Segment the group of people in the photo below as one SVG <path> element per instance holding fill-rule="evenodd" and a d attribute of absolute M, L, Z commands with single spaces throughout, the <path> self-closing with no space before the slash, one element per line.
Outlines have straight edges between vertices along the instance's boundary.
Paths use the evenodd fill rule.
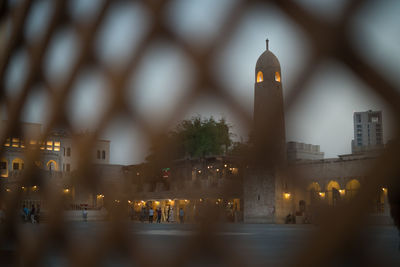
<path fill-rule="evenodd" d="M 161 207 L 159 207 L 155 210 L 151 207 L 145 208 L 147 207 L 142 207 L 142 208 L 140 212 L 140 221 L 143 222 L 147 220 L 148 220 L 149 223 L 153 223 L 154 219 L 156 219 L 156 222 L 160 224 L 163 219 L 163 213 Z M 164 221 L 167 222 L 173 222 L 175 221 L 173 207 L 172 209 L 169 205 L 168 208 L 164 214 Z M 184 218 L 185 214 L 184 210 L 181 207 L 179 210 L 179 219 L 180 223 L 184 223 Z M 133 220 L 133 215 L 132 218 Z"/>
<path fill-rule="evenodd" d="M 27 208 L 24 204 L 21 211 L 21 215 L 23 222 L 31 222 L 32 224 L 39 223 L 40 219 L 40 205 L 38 204 L 36 209 L 34 204 L 33 203 L 31 209 Z"/>

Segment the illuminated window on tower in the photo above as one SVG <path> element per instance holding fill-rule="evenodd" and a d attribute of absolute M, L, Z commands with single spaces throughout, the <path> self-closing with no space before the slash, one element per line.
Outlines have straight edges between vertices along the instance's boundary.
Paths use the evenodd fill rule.
<path fill-rule="evenodd" d="M 257 78 L 256 82 L 258 83 L 263 82 L 263 74 L 260 70 L 257 74 Z"/>
<path fill-rule="evenodd" d="M 275 72 L 275 81 L 280 82 L 281 80 L 281 78 L 279 72 Z"/>

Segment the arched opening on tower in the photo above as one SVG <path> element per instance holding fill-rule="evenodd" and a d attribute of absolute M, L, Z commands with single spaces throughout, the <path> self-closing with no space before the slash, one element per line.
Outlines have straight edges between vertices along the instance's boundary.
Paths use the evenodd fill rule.
<path fill-rule="evenodd" d="M 280 82 L 281 82 L 281 78 L 279 72 L 275 72 L 275 81 Z"/>
<path fill-rule="evenodd" d="M 53 171 L 58 171 L 58 167 L 56 161 L 52 160 L 49 160 L 46 165 L 47 165 L 48 170 Z"/>
<path fill-rule="evenodd" d="M 258 83 L 263 82 L 263 74 L 260 70 L 257 74 L 257 77 L 256 82 Z"/>

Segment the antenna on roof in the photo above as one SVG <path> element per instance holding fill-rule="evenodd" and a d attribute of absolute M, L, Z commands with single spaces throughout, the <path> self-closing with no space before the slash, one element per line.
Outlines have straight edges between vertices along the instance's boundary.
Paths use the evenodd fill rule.
<path fill-rule="evenodd" d="M 268 52 L 269 48 L 269 39 L 266 39 L 266 49 Z"/>

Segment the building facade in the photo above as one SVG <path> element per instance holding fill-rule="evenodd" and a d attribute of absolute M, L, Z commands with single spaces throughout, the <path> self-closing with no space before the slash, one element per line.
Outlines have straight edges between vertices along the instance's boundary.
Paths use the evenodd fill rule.
<path fill-rule="evenodd" d="M 286 146 L 287 148 L 287 160 L 290 162 L 294 161 L 309 160 L 320 160 L 324 158 L 324 153 L 320 151 L 320 146 L 318 145 L 307 144 L 298 142 L 288 142 Z"/>
<path fill-rule="evenodd" d="M 354 135 L 354 139 L 352 141 L 352 153 L 357 153 L 369 151 L 378 150 L 383 148 L 383 131 L 382 112 L 369 110 L 364 112 L 355 112 L 353 115 Z"/>

